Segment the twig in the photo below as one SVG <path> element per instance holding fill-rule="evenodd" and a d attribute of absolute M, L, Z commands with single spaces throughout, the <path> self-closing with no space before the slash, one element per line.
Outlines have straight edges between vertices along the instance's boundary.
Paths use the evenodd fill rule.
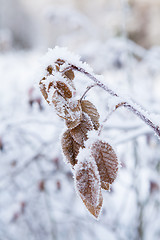
<path fill-rule="evenodd" d="M 136 115 L 148 125 L 152 128 L 157 135 L 159 138 L 160 136 L 160 127 L 157 125 L 156 125 L 146 116 L 130 103 L 129 103 L 126 101 L 125 101 L 118 107 L 122 106 L 126 108 L 132 112 Z M 96 83 L 96 85 L 97 85 L 107 92 L 112 96 L 115 97 L 119 97 L 119 95 L 115 92 L 112 89 L 108 88 L 108 86 L 104 84 L 100 81 L 94 76 L 90 73 L 89 73 L 84 69 L 71 64 L 70 65 L 68 68 L 68 69 L 72 69 L 81 72 L 83 74 L 84 74 Z"/>
<path fill-rule="evenodd" d="M 98 84 L 95 84 L 88 86 L 86 90 L 80 99 L 81 102 L 82 100 L 90 89 L 97 85 Z"/>
<path fill-rule="evenodd" d="M 110 117 L 112 114 L 113 113 L 120 107 L 124 105 L 125 102 L 122 102 L 118 104 L 113 108 L 115 109 L 111 110 L 107 116 L 103 121 L 103 123 L 107 121 Z"/>

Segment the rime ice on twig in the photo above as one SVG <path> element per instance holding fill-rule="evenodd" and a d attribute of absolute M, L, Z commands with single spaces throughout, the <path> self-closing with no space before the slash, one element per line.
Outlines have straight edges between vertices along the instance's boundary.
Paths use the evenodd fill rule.
<path fill-rule="evenodd" d="M 122 106 L 126 108 L 132 112 L 145 122 L 145 123 L 151 127 L 159 138 L 160 138 L 160 127 L 152 122 L 148 117 L 148 114 L 144 113 L 143 111 L 139 111 L 140 106 L 135 106 L 135 104 L 133 102 L 131 103 L 127 101 L 125 101 L 119 106 L 118 107 Z M 108 88 L 108 86 L 104 84 L 93 75 L 85 70 L 85 69 L 77 67 L 78 66 L 71 65 L 71 69 L 78 71 L 86 75 L 87 76 L 96 83 L 96 84 L 107 92 L 114 97 L 119 97 L 119 95 L 112 90 L 113 89 Z M 123 99 L 122 97 L 119 99 Z"/>

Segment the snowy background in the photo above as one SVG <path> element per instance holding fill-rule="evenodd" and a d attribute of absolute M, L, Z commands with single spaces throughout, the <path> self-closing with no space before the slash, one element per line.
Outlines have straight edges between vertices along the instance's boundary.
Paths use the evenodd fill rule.
<path fill-rule="evenodd" d="M 73 177 L 69 167 L 64 163 L 60 143 L 60 137 L 64 128 L 64 123 L 44 100 L 39 90 L 37 75 L 40 59 L 46 52 L 48 47 L 63 46 L 80 55 L 82 60 L 91 65 L 96 74 L 102 74 L 107 84 L 126 96 L 129 96 L 153 114 L 160 116 L 160 0 L 154 0 L 107 0 L 33 0 L 0 0 L 0 240 L 94 240 L 160 240 L 160 142 L 151 129 L 133 114 L 122 108 L 116 111 L 104 125 L 104 138 L 110 138 L 115 146 L 122 166 L 117 179 L 112 186 L 111 192 L 103 192 L 104 199 L 102 211 L 99 222 L 93 219 L 75 192 Z M 101 114 L 101 122 L 105 119 L 113 103 L 112 98 L 105 92 L 96 87 L 88 93 L 87 98 L 93 102 Z M 81 96 L 90 82 L 81 76 L 76 84 Z"/>

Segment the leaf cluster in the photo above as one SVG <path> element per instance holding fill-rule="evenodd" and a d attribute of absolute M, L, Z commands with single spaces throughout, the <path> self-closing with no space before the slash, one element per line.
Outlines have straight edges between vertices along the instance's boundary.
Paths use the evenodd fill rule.
<path fill-rule="evenodd" d="M 100 116 L 96 108 L 93 103 L 87 100 L 79 99 L 75 99 L 76 89 L 74 84 L 75 74 L 73 70 L 67 66 L 67 63 L 61 59 L 57 59 L 54 63 L 46 68 L 46 74 L 39 83 L 41 91 L 46 101 L 51 105 L 53 105 L 57 114 L 60 118 L 64 119 L 67 129 L 62 136 L 61 143 L 63 152 L 74 173 L 76 188 L 82 200 L 89 211 L 94 217 L 98 218 L 102 207 L 103 198 L 101 189 L 109 190 L 111 185 L 116 178 L 118 169 L 118 162 L 116 154 L 112 147 L 106 142 L 97 138 L 87 147 L 86 142 L 88 139 L 88 132 L 93 131 L 99 131 L 100 125 L 99 120 Z M 80 158 L 80 152 L 86 151 L 87 148 L 87 154 Z"/>

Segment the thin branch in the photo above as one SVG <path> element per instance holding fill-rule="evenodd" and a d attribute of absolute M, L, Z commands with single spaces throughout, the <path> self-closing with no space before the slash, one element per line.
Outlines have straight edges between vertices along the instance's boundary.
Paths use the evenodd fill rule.
<path fill-rule="evenodd" d="M 118 104 L 113 108 L 115 109 L 111 110 L 107 116 L 103 121 L 103 123 L 107 121 L 110 117 L 119 107 L 123 106 L 125 102 L 122 102 Z"/>
<path fill-rule="evenodd" d="M 98 84 L 95 84 L 88 86 L 86 90 L 80 99 L 81 102 L 82 100 L 90 89 L 97 85 Z"/>
<path fill-rule="evenodd" d="M 134 106 L 126 101 L 125 101 L 118 107 L 122 106 L 126 108 L 132 112 L 136 115 L 148 125 L 152 128 L 157 135 L 159 138 L 160 136 L 160 128 L 159 126 L 154 124 L 150 119 L 141 112 Z M 117 93 L 112 90 L 113 89 L 108 88 L 108 86 L 104 84 L 94 76 L 90 73 L 89 73 L 84 69 L 71 64 L 70 65 L 68 68 L 78 71 L 84 74 L 96 83 L 96 85 L 97 85 L 107 92 L 112 96 L 115 97 L 119 97 Z"/>

